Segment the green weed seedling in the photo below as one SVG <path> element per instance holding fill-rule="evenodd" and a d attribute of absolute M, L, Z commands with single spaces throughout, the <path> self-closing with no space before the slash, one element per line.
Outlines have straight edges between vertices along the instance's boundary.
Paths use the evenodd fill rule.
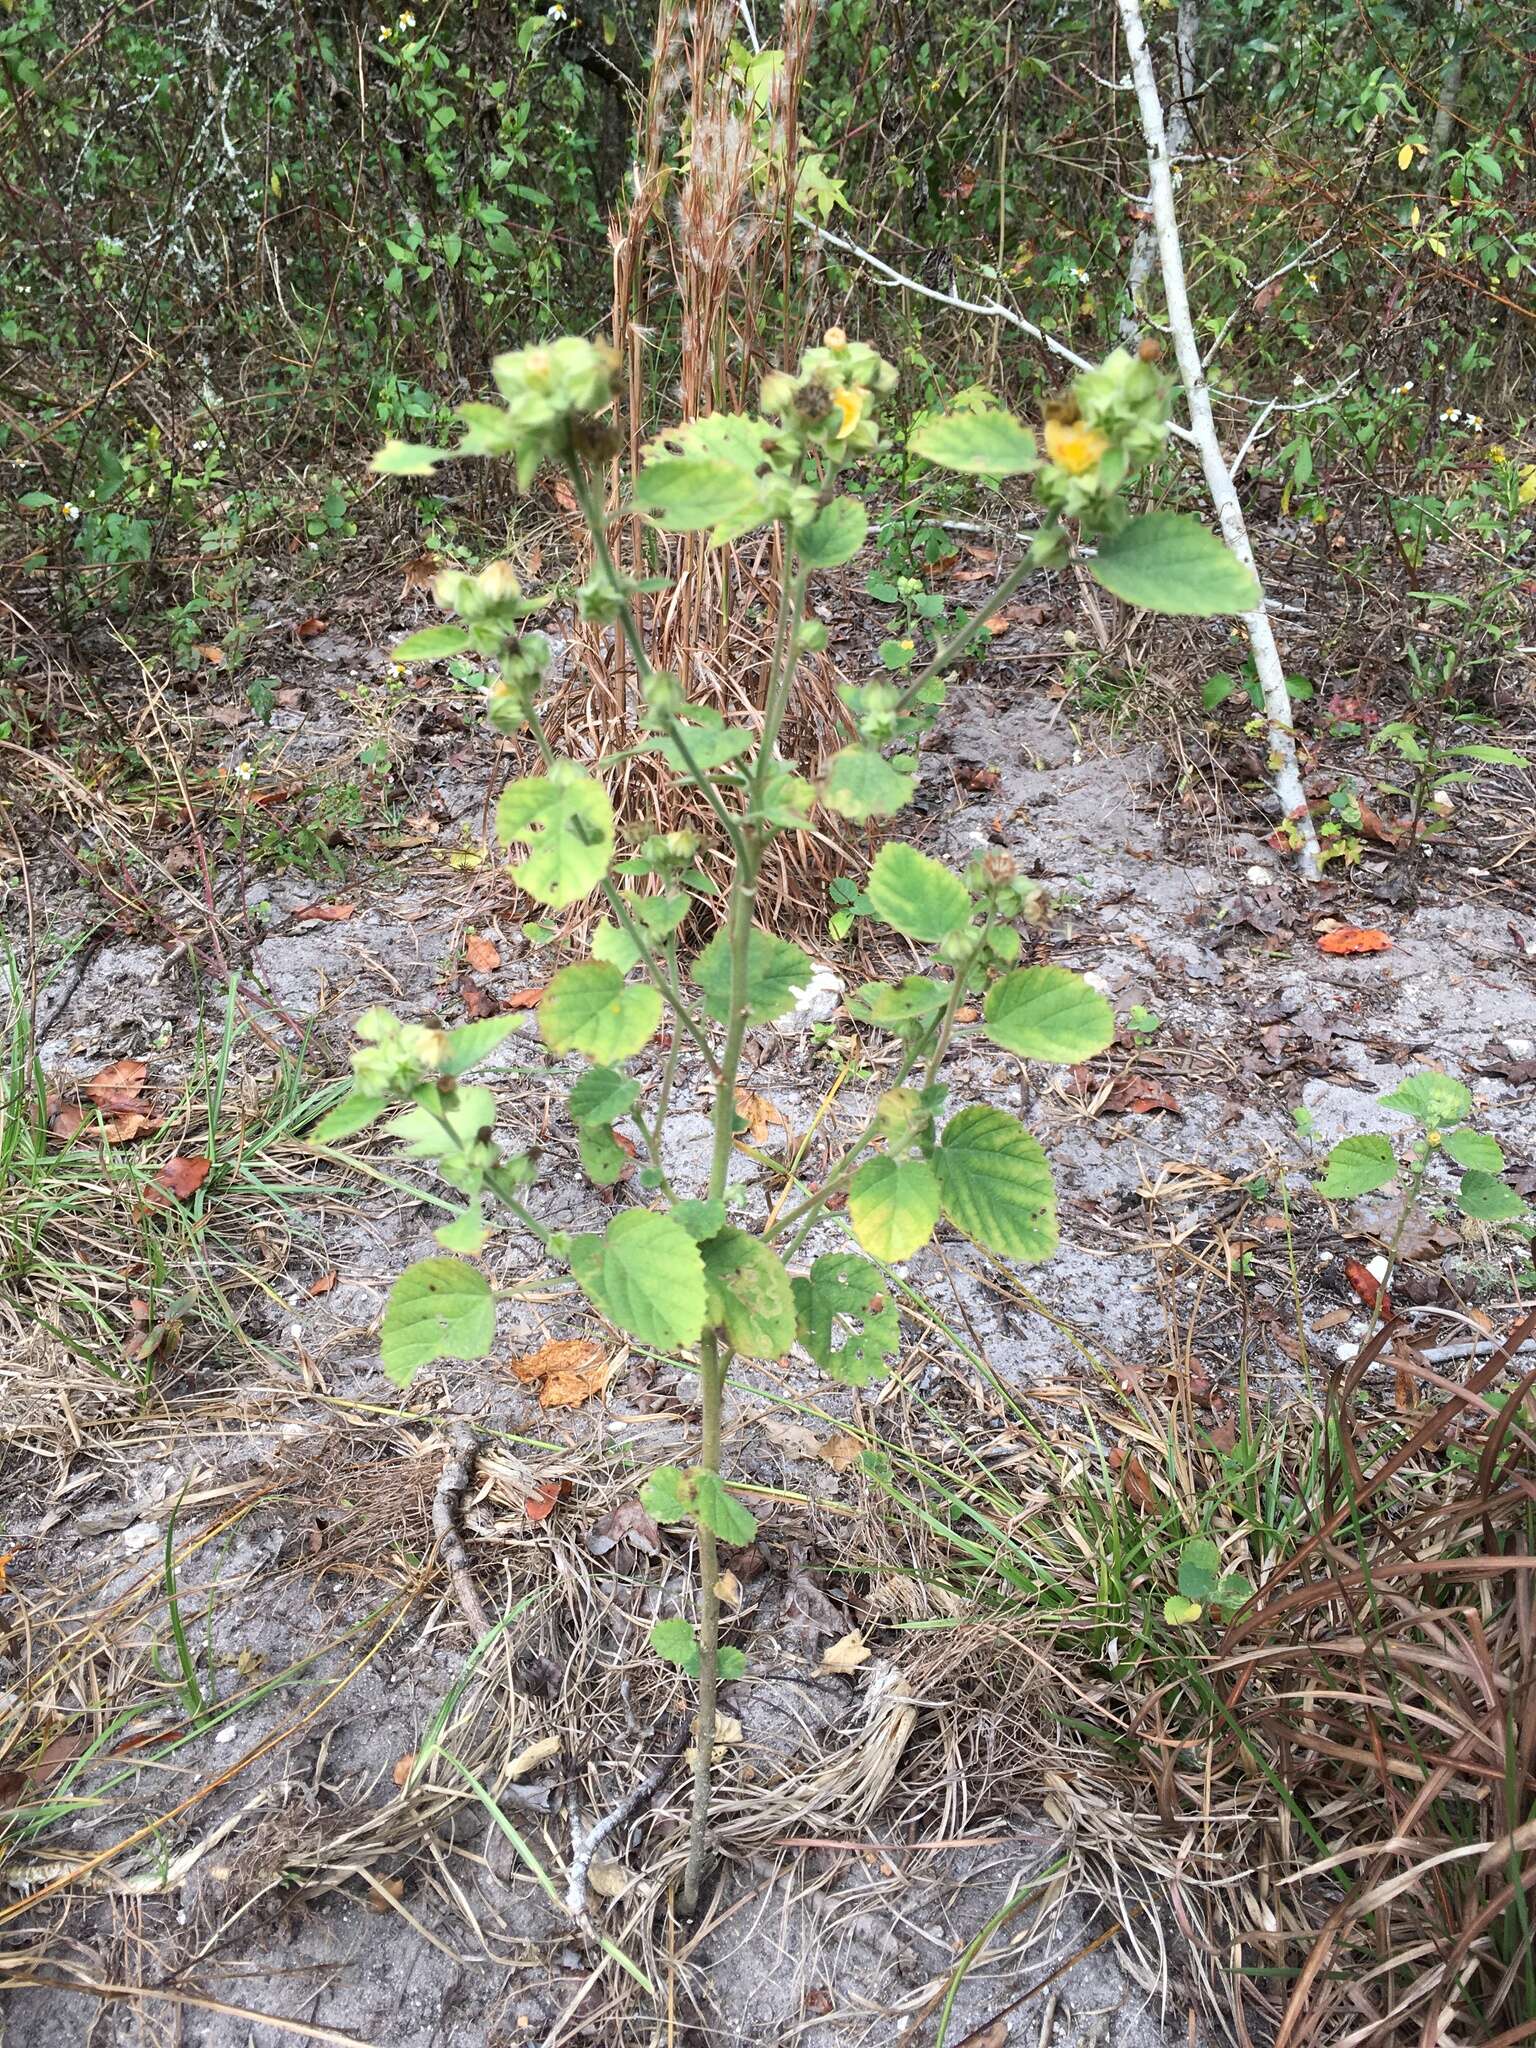
<path fill-rule="evenodd" d="M 861 885 L 868 913 L 922 956 L 918 971 L 850 993 L 851 1016 L 901 1048 L 890 1086 L 815 1189 L 796 1182 L 759 1235 L 728 1221 L 725 1194 L 736 1134 L 735 1095 L 747 1032 L 788 1015 L 813 974 L 808 955 L 758 921 L 764 858 L 777 835 L 813 829 L 818 808 L 858 824 L 890 820 L 915 794 L 918 739 L 944 702 L 947 670 L 1035 567 L 1066 562 L 1089 537 L 1088 573 L 1126 602 L 1195 616 L 1243 611 L 1257 601 L 1253 579 L 1206 528 L 1169 512 L 1132 516 L 1122 490 L 1164 444 L 1168 387 L 1152 363 L 1119 351 L 1079 378 L 1046 427 L 1043 457 L 1029 426 L 992 402 L 924 415 L 908 439 L 909 455 L 964 478 L 1033 477 L 1044 521 L 1030 549 L 928 659 L 841 691 L 855 733 L 813 785 L 777 749 L 800 658 L 827 638 L 805 609 L 810 575 L 844 568 L 865 546 L 869 514 L 846 485 L 878 447 L 896 371 L 871 348 L 832 329 L 795 371 L 765 378 L 759 413 L 689 419 L 653 440 L 630 484 L 633 508 L 665 534 L 704 534 L 718 547 L 775 524 L 785 562 L 760 713 L 741 722 L 687 698 L 677 677 L 653 666 L 632 601 L 642 587 L 616 565 L 600 481 L 619 444 L 606 415 L 618 367 L 612 351 L 575 336 L 500 356 L 492 366 L 502 404 L 467 403 L 457 456 L 510 457 L 522 489 L 545 463 L 563 471 L 590 531 L 594 565 L 576 595 L 582 619 L 621 635 L 639 680 L 638 749 L 652 753 L 701 801 L 733 865 L 724 902 L 701 869 L 695 832 L 653 833 L 621 857 L 604 767 L 556 757 L 539 710 L 551 648 L 529 623 L 539 610 L 505 562 L 440 578 L 436 597 L 452 616 L 395 649 L 405 663 L 474 655 L 493 667 L 485 715 L 498 734 L 529 734 L 543 767 L 502 792 L 496 818 L 520 888 L 554 914 L 599 895 L 605 908 L 588 957 L 554 974 L 537 1009 L 548 1051 L 584 1063 L 566 1098 L 586 1175 L 613 1187 L 627 1162 L 614 1130 L 623 1118 L 641 1135 L 640 1199 L 595 1233 L 550 1229 L 532 1207 L 536 1160 L 505 1153 L 494 1137 L 495 1097 L 464 1077 L 518 1025 L 512 1015 L 436 1030 L 372 1009 L 359 1020 L 353 1089 L 317 1133 L 333 1140 L 393 1114 L 391 1133 L 462 1197 L 462 1211 L 436 1231 L 442 1254 L 414 1264 L 393 1284 L 382 1326 L 382 1365 L 400 1386 L 435 1361 L 481 1359 L 494 1342 L 497 1298 L 475 1261 L 504 1215 L 565 1265 L 598 1312 L 640 1344 L 697 1358 L 703 1435 L 696 1464 L 657 1470 L 642 1491 L 649 1513 L 697 1532 L 697 1625 L 676 1616 L 657 1623 L 652 1647 L 698 1684 L 698 1735 L 685 1907 L 696 1903 L 703 1871 L 717 1684 L 744 1672 L 743 1652 L 719 1645 L 718 1545 L 749 1543 L 757 1523 L 720 1475 L 722 1395 L 730 1359 L 780 1360 L 797 1344 L 834 1380 L 860 1387 L 887 1372 L 901 1332 L 884 1263 L 910 1259 L 944 1222 L 995 1255 L 1025 1263 L 1049 1258 L 1059 1240 L 1055 1194 L 1045 1152 L 1016 1117 L 982 1102 L 947 1117 L 942 1067 L 961 1007 L 979 1002 L 984 1036 L 1020 1058 L 1073 1064 L 1108 1048 L 1115 1022 L 1103 995 L 1062 966 L 1018 966 L 1028 891 L 1006 853 L 986 852 L 958 874 L 909 844 L 886 843 Z M 699 1062 L 713 1086 L 714 1139 L 706 1194 L 682 1199 L 668 1181 L 661 1138 L 681 1058 Z M 388 442 L 373 465 L 386 476 L 424 477 L 452 458 L 437 447 Z M 841 1196 L 854 1243 L 796 1266 L 800 1246 Z M 717 934 L 685 960 L 680 936 L 697 909 L 712 910 Z M 672 1034 L 657 1075 L 631 1070 L 669 1017 Z"/>
<path fill-rule="evenodd" d="M 1439 1156 L 1461 1172 L 1454 1199 L 1464 1216 L 1490 1224 L 1529 1224 L 1529 1214 L 1520 1197 L 1502 1176 L 1505 1157 L 1495 1137 L 1472 1128 L 1473 1104 L 1470 1092 L 1461 1081 L 1433 1069 L 1411 1075 L 1379 1100 L 1381 1105 L 1413 1118 L 1419 1129 L 1401 1155 L 1386 1134 L 1366 1133 L 1344 1139 L 1331 1148 L 1318 1192 L 1330 1200 L 1348 1200 L 1374 1192 L 1405 1176 L 1408 1192 L 1404 1215 L 1417 1198 L 1432 1162 Z"/>

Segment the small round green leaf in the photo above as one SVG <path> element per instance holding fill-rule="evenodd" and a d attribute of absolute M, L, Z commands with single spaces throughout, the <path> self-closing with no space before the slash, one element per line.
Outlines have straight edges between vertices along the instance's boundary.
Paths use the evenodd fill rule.
<path fill-rule="evenodd" d="M 1001 1256 L 1032 1264 L 1048 1257 L 1056 1250 L 1059 1234 L 1054 1188 L 1048 1163 L 1038 1142 L 1011 1115 L 987 1105 L 974 1105 L 960 1112 L 946 1127 L 932 1162 L 940 1180 L 943 1213 L 966 1235 Z"/>
<path fill-rule="evenodd" d="M 893 929 L 910 938 L 926 942 L 938 942 L 968 921 L 972 907 L 971 897 L 962 880 L 943 865 L 910 846 L 893 842 L 883 846 L 871 869 L 866 889 L 872 912 Z"/>
<path fill-rule="evenodd" d="M 848 1008 L 856 1020 L 905 1038 L 917 1036 L 944 1008 L 950 992 L 946 985 L 926 977 L 908 976 L 895 985 L 872 982 L 863 985 L 848 998 Z"/>
<path fill-rule="evenodd" d="M 712 1322 L 723 1326 L 731 1348 L 743 1356 L 766 1360 L 782 1359 L 795 1341 L 795 1312 L 789 1277 L 777 1255 L 766 1244 L 737 1228 L 721 1230 L 699 1246 L 708 1285 L 708 1314 Z"/>
<path fill-rule="evenodd" d="M 553 1051 L 562 1054 L 575 1051 L 604 1064 L 632 1056 L 648 1042 L 660 1023 L 662 1005 L 659 993 L 649 984 L 627 985 L 618 969 L 603 962 L 581 962 L 561 970 L 551 980 L 537 1009 L 541 1035 Z"/>
<path fill-rule="evenodd" d="M 512 869 L 515 879 L 535 900 L 557 909 L 567 908 L 592 892 L 605 877 L 614 846 L 613 813 L 606 790 L 570 762 L 557 762 L 548 775 L 514 780 L 503 793 L 497 807 L 497 834 L 507 846 L 527 842 L 528 855 Z"/>
<path fill-rule="evenodd" d="M 495 1335 L 495 1308 L 491 1288 L 480 1271 L 454 1258 L 427 1258 L 408 1267 L 395 1282 L 386 1305 L 381 1332 L 381 1362 L 388 1377 L 398 1385 L 408 1386 L 418 1370 L 439 1357 L 475 1361 L 489 1353 Z"/>
<path fill-rule="evenodd" d="M 1255 611 L 1262 599 L 1257 579 L 1214 533 L 1189 516 L 1170 512 L 1151 512 L 1131 521 L 1116 537 L 1100 543 L 1097 555 L 1087 565 L 1098 583 L 1125 602 L 1163 615 L 1209 617 Z"/>
<path fill-rule="evenodd" d="M 610 1124 L 627 1113 L 639 1096 L 639 1083 L 626 1075 L 608 1066 L 597 1066 L 582 1075 L 572 1088 L 567 1100 L 567 1106 L 574 1120 L 579 1124 L 590 1123 Z"/>
<path fill-rule="evenodd" d="M 1076 1064 L 1103 1052 L 1114 1039 L 1114 1016 L 1108 1001 L 1081 976 L 1061 966 L 1039 964 L 1004 975 L 989 991 L 984 1004 L 984 1029 L 994 1043 L 1022 1057 Z"/>
<path fill-rule="evenodd" d="M 940 1215 L 940 1187 L 933 1169 L 923 1160 L 898 1160 L 886 1153 L 865 1162 L 853 1177 L 848 1193 L 848 1214 L 854 1233 L 863 1249 L 884 1262 L 906 1260 L 930 1240 Z"/>

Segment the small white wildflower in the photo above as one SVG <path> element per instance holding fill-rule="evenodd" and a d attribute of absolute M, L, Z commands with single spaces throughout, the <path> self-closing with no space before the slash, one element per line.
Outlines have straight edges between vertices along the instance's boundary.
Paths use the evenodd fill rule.
<path fill-rule="evenodd" d="M 1292 384 L 1294 389 L 1298 389 L 1303 387 L 1305 383 L 1305 378 L 1303 373 L 1298 372 L 1293 375 Z"/>
<path fill-rule="evenodd" d="M 63 518 L 68 521 L 78 521 L 81 515 L 79 507 L 72 502 L 66 501 L 60 508 Z"/>
<path fill-rule="evenodd" d="M 237 764 L 234 772 L 237 779 L 248 783 L 254 779 L 254 766 L 248 761 L 243 761 Z"/>
<path fill-rule="evenodd" d="M 547 19 L 554 22 L 565 22 L 568 18 L 567 9 L 556 0 L 554 4 L 550 6 L 547 13 Z"/>
<path fill-rule="evenodd" d="M 412 11 L 406 9 L 399 15 L 397 25 L 400 30 L 404 31 L 413 28 L 416 24 L 416 17 Z"/>
<path fill-rule="evenodd" d="M 1078 282 L 1085 285 L 1090 282 L 1090 273 L 1085 269 L 1078 266 L 1073 266 L 1073 275 Z"/>
<path fill-rule="evenodd" d="M 1321 289 L 1317 272 L 1307 272 L 1304 280 L 1311 290 L 1315 293 Z"/>
<path fill-rule="evenodd" d="M 1475 433 L 1482 433 L 1485 429 L 1485 423 L 1481 416 L 1469 414 L 1467 422 L 1472 428 Z"/>
<path fill-rule="evenodd" d="M 1414 380 L 1409 379 L 1395 387 L 1396 395 L 1408 395 L 1414 390 L 1415 386 Z"/>
<path fill-rule="evenodd" d="M 387 24 L 380 27 L 378 35 L 378 39 L 380 43 L 384 43 L 390 40 L 393 32 Z"/>

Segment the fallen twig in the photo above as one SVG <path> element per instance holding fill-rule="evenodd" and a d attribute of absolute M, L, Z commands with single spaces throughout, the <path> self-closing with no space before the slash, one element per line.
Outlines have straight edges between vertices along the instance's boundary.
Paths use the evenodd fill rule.
<path fill-rule="evenodd" d="M 689 1744 L 689 1725 L 686 1719 L 655 1766 L 622 1798 L 587 1829 L 579 1829 L 573 1818 L 572 1849 L 565 1903 L 573 1918 L 585 1925 L 587 1918 L 587 1877 L 594 1855 L 603 1842 L 630 1823 L 659 1792 Z"/>
<path fill-rule="evenodd" d="M 456 1421 L 448 1432 L 448 1454 L 434 1495 L 432 1521 L 439 1554 L 449 1574 L 454 1594 L 477 1642 L 491 1626 L 474 1581 L 470 1558 L 456 1523 L 464 1498 L 472 1483 L 478 1446 L 475 1433 L 468 1421 Z"/>

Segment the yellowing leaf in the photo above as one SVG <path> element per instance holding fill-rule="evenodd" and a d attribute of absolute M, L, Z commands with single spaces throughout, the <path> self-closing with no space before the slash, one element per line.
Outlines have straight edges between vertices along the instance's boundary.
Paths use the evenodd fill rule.
<path fill-rule="evenodd" d="M 719 1576 L 715 1582 L 714 1591 L 721 1604 L 733 1608 L 739 1605 L 742 1591 L 741 1585 L 734 1573 L 727 1571 Z"/>
<path fill-rule="evenodd" d="M 1403 171 L 1409 170 L 1413 162 L 1414 152 L 1411 143 L 1404 143 L 1399 150 L 1397 158 L 1398 168 Z"/>
<path fill-rule="evenodd" d="M 820 1667 L 822 1672 L 833 1674 L 851 1674 L 870 1659 L 871 1653 L 860 1630 L 854 1630 L 829 1647 L 823 1654 Z"/>

